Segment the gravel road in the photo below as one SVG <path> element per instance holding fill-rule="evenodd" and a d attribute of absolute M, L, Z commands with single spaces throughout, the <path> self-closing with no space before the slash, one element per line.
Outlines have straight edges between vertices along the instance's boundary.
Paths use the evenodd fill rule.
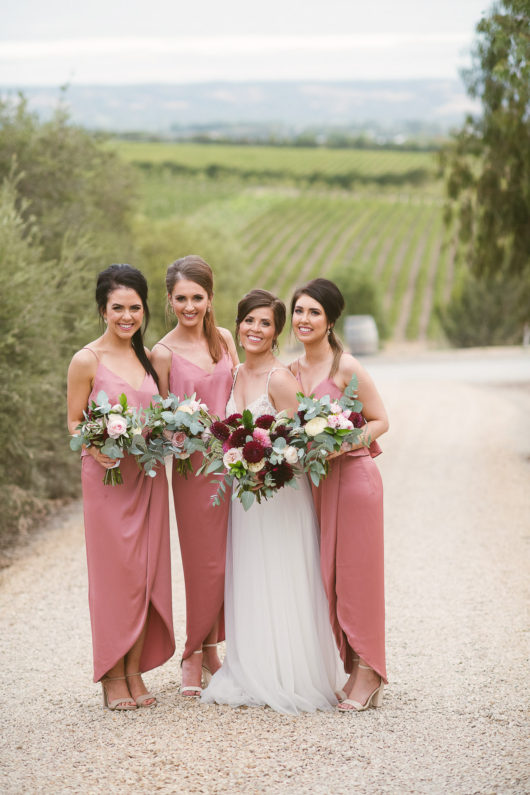
<path fill-rule="evenodd" d="M 529 793 L 530 765 L 528 754 L 528 582 L 530 495 L 530 383 L 488 385 L 444 378 L 401 376 L 395 366 L 385 371 L 384 362 L 377 366 L 377 380 L 391 417 L 391 430 L 383 440 L 384 454 L 378 459 L 385 484 L 388 654 L 389 684 L 382 709 L 356 715 L 328 713 L 289 717 L 264 709 L 202 706 L 179 697 L 179 655 L 145 678 L 160 697 L 157 709 L 120 714 L 101 709 L 99 688 L 91 682 L 91 648 L 81 507 L 77 504 L 41 531 L 0 576 L 2 672 L 0 683 L 0 789 L 7 793 Z M 184 616 L 183 586 L 176 534 L 173 526 L 175 622 L 178 650 L 183 646 Z"/>

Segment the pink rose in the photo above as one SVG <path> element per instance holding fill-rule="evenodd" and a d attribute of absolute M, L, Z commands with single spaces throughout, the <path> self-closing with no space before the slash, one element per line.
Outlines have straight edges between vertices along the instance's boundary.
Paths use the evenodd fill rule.
<path fill-rule="evenodd" d="M 181 431 L 177 431 L 172 434 L 171 441 L 172 445 L 176 447 L 182 447 L 184 444 L 187 438 L 185 433 Z"/>
<path fill-rule="evenodd" d="M 334 414 L 327 416 L 327 425 L 332 428 L 337 428 L 341 427 L 339 423 L 340 423 L 339 415 L 335 414 Z"/>
<path fill-rule="evenodd" d="M 116 439 L 123 435 L 125 435 L 127 430 L 127 423 L 126 419 L 122 416 L 117 414 L 109 414 L 107 420 L 107 433 L 111 438 Z"/>
<path fill-rule="evenodd" d="M 338 415 L 338 419 L 339 423 L 338 426 L 340 429 L 353 429 L 353 423 L 342 414 Z"/>
<path fill-rule="evenodd" d="M 342 408 L 340 404 L 336 401 L 335 401 L 330 404 L 330 410 L 332 414 L 339 414 L 342 412 Z"/>
<path fill-rule="evenodd" d="M 227 469 L 232 464 L 234 464 L 242 460 L 242 450 L 239 448 L 232 448 L 227 451 L 223 457 L 223 464 Z"/>

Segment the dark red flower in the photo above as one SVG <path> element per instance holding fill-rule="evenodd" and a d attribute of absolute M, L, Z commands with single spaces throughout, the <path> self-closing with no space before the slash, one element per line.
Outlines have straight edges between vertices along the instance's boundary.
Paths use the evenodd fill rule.
<path fill-rule="evenodd" d="M 262 444 L 256 441 L 248 441 L 243 447 L 243 456 L 248 463 L 257 463 L 262 460 L 265 454 L 265 449 Z"/>
<path fill-rule="evenodd" d="M 242 420 L 242 414 L 240 413 L 233 413 L 226 418 L 225 423 L 231 426 L 235 426 L 239 425 L 241 420 Z"/>
<path fill-rule="evenodd" d="M 218 421 L 214 421 L 210 427 L 211 434 L 216 438 L 221 441 L 225 441 L 229 438 L 230 434 L 230 429 L 225 423 Z"/>
<path fill-rule="evenodd" d="M 242 447 L 246 442 L 247 436 L 252 435 L 245 427 L 241 427 L 235 429 L 231 434 L 229 438 L 229 442 L 231 447 Z"/>
<path fill-rule="evenodd" d="M 255 421 L 255 426 L 263 429 L 268 430 L 271 426 L 274 421 L 274 415 L 265 414 L 258 417 Z"/>
<path fill-rule="evenodd" d="M 290 437 L 290 431 L 288 427 L 284 425 L 278 425 L 271 434 L 271 440 L 274 441 L 278 438 L 281 437 L 285 438 L 287 441 Z"/>
<path fill-rule="evenodd" d="M 352 422 L 355 428 L 361 428 L 365 425 L 365 420 L 362 414 L 357 412 L 351 412 L 348 419 Z"/>
<path fill-rule="evenodd" d="M 305 411 L 300 410 L 300 411 L 297 412 L 297 415 L 301 423 L 305 423 Z"/>
<path fill-rule="evenodd" d="M 269 465 L 268 469 L 277 488 L 282 488 L 293 476 L 293 469 L 286 461 L 279 464 L 270 466 Z"/>

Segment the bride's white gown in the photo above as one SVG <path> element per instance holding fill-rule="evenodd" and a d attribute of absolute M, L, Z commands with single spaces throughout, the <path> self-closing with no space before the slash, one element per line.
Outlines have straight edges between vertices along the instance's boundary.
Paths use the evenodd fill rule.
<path fill-rule="evenodd" d="M 256 504 L 246 512 L 238 500 L 232 501 L 228 529 L 225 592 L 226 655 L 223 664 L 202 694 L 202 702 L 232 705 L 267 705 L 279 712 L 294 714 L 303 711 L 326 710 L 337 704 L 335 691 L 345 680 L 329 622 L 327 601 L 321 579 L 319 560 L 318 529 L 310 488 L 305 475 L 298 478 L 298 490 L 285 486 L 270 500 Z M 261 414 L 275 414 L 276 410 L 265 393 L 248 407 L 255 417 Z M 232 389 L 227 406 L 227 415 L 237 411 Z"/>

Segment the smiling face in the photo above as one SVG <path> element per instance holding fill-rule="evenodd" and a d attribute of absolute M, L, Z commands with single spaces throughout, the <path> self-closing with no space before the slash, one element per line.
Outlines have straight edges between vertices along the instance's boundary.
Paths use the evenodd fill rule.
<path fill-rule="evenodd" d="M 326 316 L 323 306 L 317 301 L 306 294 L 301 294 L 297 300 L 294 307 L 292 319 L 292 327 L 296 337 L 299 341 L 305 344 L 320 341 L 327 334 L 329 326 L 329 322 Z"/>
<path fill-rule="evenodd" d="M 106 305 L 102 315 L 107 324 L 108 330 L 121 338 L 131 338 L 141 328 L 144 317 L 144 309 L 141 298 L 135 290 L 129 287 L 119 286 L 109 292 Z"/>
<path fill-rule="evenodd" d="M 207 291 L 197 283 L 186 279 L 179 279 L 175 284 L 171 293 L 167 296 L 171 306 L 179 323 L 186 327 L 191 328 L 203 324 L 204 317 L 210 306 L 210 300 Z"/>
<path fill-rule="evenodd" d="M 277 335 L 275 325 L 273 309 L 270 307 L 257 307 L 244 317 L 239 326 L 238 332 L 240 337 L 241 345 L 246 352 L 258 354 L 271 350 Z"/>

